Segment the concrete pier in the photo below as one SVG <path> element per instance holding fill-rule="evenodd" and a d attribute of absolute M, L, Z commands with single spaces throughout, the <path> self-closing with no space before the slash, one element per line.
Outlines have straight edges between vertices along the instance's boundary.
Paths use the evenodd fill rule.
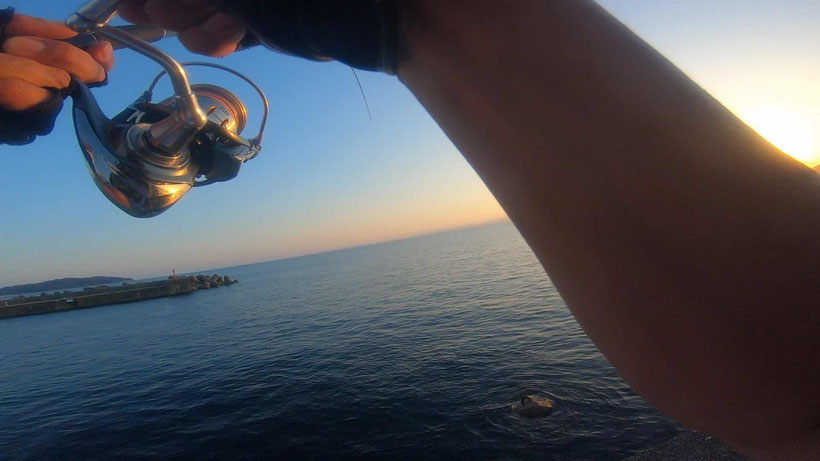
<path fill-rule="evenodd" d="M 237 282 L 229 277 L 214 276 L 200 276 L 172 277 L 166 280 L 133 284 L 126 284 L 116 287 L 103 286 L 86 288 L 81 291 L 67 291 L 52 294 L 42 293 L 38 296 L 20 297 L 9 300 L 0 301 L 0 319 L 51 313 L 63 311 L 139 301 L 172 296 L 184 295 L 200 289 L 204 289 L 232 284 Z"/>

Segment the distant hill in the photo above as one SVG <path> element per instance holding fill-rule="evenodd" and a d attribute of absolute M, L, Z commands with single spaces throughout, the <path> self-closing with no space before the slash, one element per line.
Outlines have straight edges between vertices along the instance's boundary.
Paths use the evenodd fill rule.
<path fill-rule="evenodd" d="M 30 284 L 17 285 L 0 288 L 0 295 L 10 295 L 35 292 L 45 292 L 90 286 L 134 280 L 130 278 L 95 276 L 94 277 L 76 278 L 65 278 Z"/>

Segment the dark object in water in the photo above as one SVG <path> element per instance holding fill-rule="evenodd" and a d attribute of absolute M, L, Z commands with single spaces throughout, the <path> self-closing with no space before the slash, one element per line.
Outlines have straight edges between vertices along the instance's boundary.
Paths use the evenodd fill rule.
<path fill-rule="evenodd" d="M 548 399 L 532 395 L 527 395 L 512 404 L 511 408 L 516 413 L 522 416 L 535 418 L 538 417 L 544 417 L 550 415 L 553 409 L 553 403 Z"/>

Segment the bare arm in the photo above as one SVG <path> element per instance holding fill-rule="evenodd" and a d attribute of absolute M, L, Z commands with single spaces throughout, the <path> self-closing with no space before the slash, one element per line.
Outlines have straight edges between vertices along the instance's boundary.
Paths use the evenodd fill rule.
<path fill-rule="evenodd" d="M 398 66 L 398 77 L 411 89 L 482 177 L 535 252 L 581 324 L 620 373 L 643 396 L 670 415 L 691 426 L 719 436 L 746 452 L 762 458 L 808 458 L 820 451 L 820 180 L 817 175 L 768 144 L 651 48 L 589 0 L 383 0 L 399 8 L 408 53 Z M 179 31 L 184 43 L 195 51 L 221 55 L 234 49 L 245 28 L 219 11 L 215 0 L 128 0 L 121 13 L 135 22 L 156 22 Z M 299 9 L 297 3 L 244 0 L 242 4 L 269 15 L 243 17 L 275 40 L 280 32 L 262 19 L 279 17 L 275 8 Z M 306 25 L 311 14 L 325 10 L 296 11 Z M 308 50 L 328 42 L 307 40 Z M 322 33 L 315 27 L 300 39 Z"/>
<path fill-rule="evenodd" d="M 623 377 L 645 398 L 683 423 L 719 436 L 744 452 L 763 458 L 807 458 L 820 451 L 820 177 L 766 142 L 651 48 L 591 1 L 532 0 L 467 2 L 423 0 L 404 15 L 403 26 L 408 52 L 398 74 L 475 168 L 531 246 L 582 326 Z"/>

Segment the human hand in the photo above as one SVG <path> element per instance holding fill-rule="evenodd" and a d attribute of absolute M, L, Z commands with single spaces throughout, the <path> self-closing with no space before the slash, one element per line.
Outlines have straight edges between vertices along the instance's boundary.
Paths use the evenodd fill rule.
<path fill-rule="evenodd" d="M 72 37 L 77 34 L 59 22 L 45 20 L 16 13 L 5 30 L 5 37 L 0 54 L 0 107 L 14 111 L 26 110 L 48 99 L 50 95 L 46 88 L 63 89 L 69 85 L 71 75 L 86 83 L 94 83 L 103 81 L 113 65 L 113 54 L 111 44 L 107 42 L 97 42 L 83 50 L 58 40 Z"/>
<path fill-rule="evenodd" d="M 216 0 L 128 0 L 119 6 L 118 14 L 124 19 L 135 24 L 148 25 L 158 25 L 177 32 L 180 42 L 193 52 L 216 57 L 224 56 L 233 52 L 246 33 L 244 25 L 238 20 L 219 11 Z"/>

